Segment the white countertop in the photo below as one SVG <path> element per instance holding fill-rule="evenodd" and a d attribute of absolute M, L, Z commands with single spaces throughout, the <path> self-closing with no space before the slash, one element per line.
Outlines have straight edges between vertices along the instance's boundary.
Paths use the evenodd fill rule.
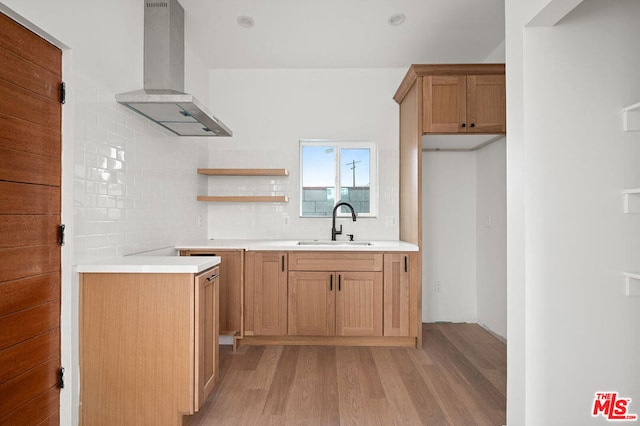
<path fill-rule="evenodd" d="M 98 261 L 86 264 L 77 265 L 77 271 L 80 273 L 199 273 L 220 264 L 220 257 L 217 256 L 205 257 L 196 256 L 192 257 L 168 256 L 134 256 L 117 257 Z"/>
<path fill-rule="evenodd" d="M 352 243 L 345 241 L 332 242 L 324 240 L 263 240 L 235 239 L 220 239 L 216 240 L 209 240 L 187 241 L 176 245 L 175 248 L 179 250 L 228 249 L 242 249 L 250 251 L 366 251 L 373 251 L 377 252 L 384 251 L 400 251 L 405 252 L 418 251 L 418 246 L 413 244 L 401 241 L 394 241 L 376 240 L 366 241 L 367 245 L 361 245 L 364 241 L 356 241 Z M 310 244 L 299 245 L 299 241 Z M 313 243 L 318 241 L 318 245 Z"/>

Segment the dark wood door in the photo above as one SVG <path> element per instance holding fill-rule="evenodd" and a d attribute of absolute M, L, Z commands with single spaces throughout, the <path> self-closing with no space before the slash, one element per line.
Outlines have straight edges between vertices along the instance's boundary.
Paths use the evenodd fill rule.
<path fill-rule="evenodd" d="M 62 51 L 0 13 L 0 424 L 59 424 L 59 390 L 57 384 L 60 365 L 60 249 L 58 242 L 61 201 L 61 111 L 60 96 Z"/>

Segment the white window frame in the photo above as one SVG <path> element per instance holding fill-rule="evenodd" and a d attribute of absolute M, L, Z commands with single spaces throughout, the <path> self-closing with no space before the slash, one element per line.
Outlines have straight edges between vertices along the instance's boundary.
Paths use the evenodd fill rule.
<path fill-rule="evenodd" d="M 369 149 L 370 155 L 370 180 L 369 184 L 370 192 L 370 213 L 362 213 L 358 212 L 358 217 L 377 217 L 379 193 L 378 188 L 378 166 L 377 145 L 376 141 L 354 140 L 318 139 L 301 139 L 299 151 L 300 177 L 300 188 L 299 193 L 300 197 L 299 210 L 299 214 L 301 218 L 326 218 L 326 216 L 317 216 L 303 215 L 303 146 L 333 146 L 336 152 L 336 175 L 334 185 L 335 201 L 334 205 L 340 202 L 341 193 L 340 189 L 341 175 L 341 149 L 352 149 L 365 148 Z M 350 213 L 342 213 L 340 208 L 337 213 L 337 216 L 342 217 L 350 216 Z"/>

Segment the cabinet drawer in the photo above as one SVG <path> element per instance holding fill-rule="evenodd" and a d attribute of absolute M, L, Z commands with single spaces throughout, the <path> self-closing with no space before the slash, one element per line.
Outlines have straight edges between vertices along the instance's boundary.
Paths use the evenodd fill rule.
<path fill-rule="evenodd" d="M 289 252 L 288 270 L 315 271 L 382 271 L 383 265 L 383 255 L 379 253 L 349 252 L 295 252 Z"/>

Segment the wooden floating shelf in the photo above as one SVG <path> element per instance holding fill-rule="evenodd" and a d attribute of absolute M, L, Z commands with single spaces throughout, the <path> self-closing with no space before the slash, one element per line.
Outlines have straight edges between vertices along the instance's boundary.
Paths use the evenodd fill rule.
<path fill-rule="evenodd" d="M 213 202 L 277 202 L 287 202 L 289 201 L 287 196 L 198 196 L 196 201 Z"/>
<path fill-rule="evenodd" d="M 249 168 L 242 169 L 204 168 L 200 168 L 196 170 L 198 174 L 211 176 L 288 176 L 289 174 L 288 169 L 247 169 Z"/>
<path fill-rule="evenodd" d="M 632 105 L 622 109 L 623 117 L 623 127 L 624 131 L 640 131 L 640 103 Z"/>

